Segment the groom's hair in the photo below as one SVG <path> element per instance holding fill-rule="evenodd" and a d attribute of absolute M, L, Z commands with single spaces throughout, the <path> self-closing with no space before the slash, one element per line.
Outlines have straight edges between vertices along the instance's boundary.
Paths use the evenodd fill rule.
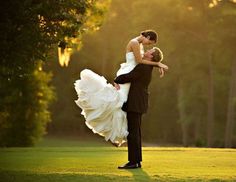
<path fill-rule="evenodd" d="M 161 50 L 157 47 L 153 47 L 153 49 L 156 51 L 152 53 L 153 59 L 152 57 L 152 61 L 157 62 L 161 62 L 163 59 L 163 54 Z"/>
<path fill-rule="evenodd" d="M 141 34 L 142 36 L 147 37 L 149 36 L 151 38 L 148 40 L 151 40 L 155 42 L 156 43 L 158 38 L 158 34 L 153 30 L 144 30 L 146 31 L 142 31 Z"/>

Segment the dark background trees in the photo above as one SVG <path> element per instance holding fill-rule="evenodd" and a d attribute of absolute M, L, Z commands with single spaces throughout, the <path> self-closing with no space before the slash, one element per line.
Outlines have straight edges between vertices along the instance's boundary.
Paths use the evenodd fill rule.
<path fill-rule="evenodd" d="M 150 88 L 150 106 L 148 114 L 144 116 L 143 126 L 143 137 L 145 142 L 149 142 L 161 144 L 174 144 L 188 146 L 231 147 L 236 145 L 235 140 L 236 135 L 235 120 L 235 78 L 234 73 L 235 65 L 233 65 L 235 58 L 233 53 L 236 47 L 235 40 L 235 28 L 236 4 L 232 1 L 180 1 L 176 0 L 156 1 L 155 0 L 145 1 L 138 0 L 125 3 L 117 0 L 113 0 L 105 21 L 100 30 L 92 34 L 86 34 L 83 39 L 84 45 L 81 50 L 73 55 L 70 63 L 66 72 L 67 81 L 54 77 L 58 91 L 62 98 L 65 102 L 58 104 L 67 110 L 61 114 L 58 113 L 58 109 L 53 109 L 54 117 L 54 122 L 50 123 L 49 132 L 60 131 L 60 133 L 73 130 L 77 135 L 92 134 L 84 125 L 84 119 L 80 115 L 80 109 L 75 106 L 74 101 L 76 97 L 73 87 L 73 82 L 79 78 L 79 72 L 86 67 L 104 76 L 112 83 L 115 74 L 119 67 L 119 64 L 125 61 L 125 45 L 129 39 L 138 35 L 142 30 L 149 29 L 155 29 L 159 34 L 159 39 L 158 46 L 164 51 L 164 62 L 169 65 L 170 69 L 164 78 L 160 79 L 158 71 L 154 71 L 153 78 Z M 53 69 L 58 75 L 62 75 L 58 68 L 54 65 Z M 58 123 L 64 123 L 63 127 L 59 127 Z M 65 82 L 70 83 L 65 86 Z M 66 88 L 61 90 L 62 86 Z"/>

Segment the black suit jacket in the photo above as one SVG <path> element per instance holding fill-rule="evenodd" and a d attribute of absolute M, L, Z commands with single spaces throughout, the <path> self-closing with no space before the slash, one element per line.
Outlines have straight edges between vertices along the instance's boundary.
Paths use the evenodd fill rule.
<path fill-rule="evenodd" d="M 127 112 L 147 113 L 148 103 L 148 95 L 149 95 L 148 91 L 148 87 L 150 83 L 152 74 L 153 66 L 141 64 L 138 64 L 130 73 L 124 74 L 119 76 L 115 78 L 114 82 L 120 84 L 128 83 L 130 82 L 131 84 L 128 96 L 128 98 L 127 102 L 123 105 L 122 109 Z"/>

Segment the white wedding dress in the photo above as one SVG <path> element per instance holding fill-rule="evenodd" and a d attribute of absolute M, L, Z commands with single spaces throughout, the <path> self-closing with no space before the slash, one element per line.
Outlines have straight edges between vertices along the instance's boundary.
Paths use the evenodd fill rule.
<path fill-rule="evenodd" d="M 130 83 L 120 84 L 120 90 L 116 90 L 111 84 L 107 83 L 107 81 L 104 77 L 99 75 L 88 69 L 83 69 L 80 74 L 80 79 L 75 81 L 74 85 L 79 99 L 75 101 L 78 106 L 82 109 L 82 115 L 84 116 L 86 125 L 94 132 L 104 137 L 106 141 L 110 140 L 111 142 L 116 143 L 120 145 L 125 142 L 128 134 L 127 128 L 127 124 L 126 113 L 121 108 L 123 104 L 127 99 L 130 86 Z M 130 72 L 137 64 L 134 56 L 133 52 L 128 52 L 130 53 L 126 53 L 126 62 L 121 64 L 121 66 L 117 73 L 117 76 Z"/>

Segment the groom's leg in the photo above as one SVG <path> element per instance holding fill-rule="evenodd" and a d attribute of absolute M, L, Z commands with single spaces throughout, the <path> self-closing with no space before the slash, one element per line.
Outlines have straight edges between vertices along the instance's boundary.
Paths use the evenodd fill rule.
<path fill-rule="evenodd" d="M 138 141 L 139 145 L 139 148 L 138 146 L 139 152 L 139 162 L 142 161 L 142 143 L 141 130 L 141 125 L 142 115 L 140 115 L 139 122 L 139 143 Z"/>
<path fill-rule="evenodd" d="M 128 142 L 128 160 L 132 163 L 134 163 L 142 161 L 141 146 L 141 132 L 140 128 L 141 122 L 141 118 L 142 114 L 133 112 L 127 112 L 128 128 L 129 134 L 127 138 Z"/>

